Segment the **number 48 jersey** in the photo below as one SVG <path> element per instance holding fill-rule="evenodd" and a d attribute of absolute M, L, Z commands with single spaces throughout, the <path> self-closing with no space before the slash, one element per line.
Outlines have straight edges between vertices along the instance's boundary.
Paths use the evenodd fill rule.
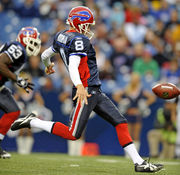
<path fill-rule="evenodd" d="M 81 60 L 78 68 L 79 70 L 80 78 L 84 86 L 84 87 L 93 86 L 100 86 L 101 84 L 99 78 L 99 74 L 96 61 L 96 56 L 95 51 L 92 45 L 89 40 L 86 36 L 79 33 L 74 30 L 66 30 L 58 33 L 56 35 L 54 39 L 53 45 L 52 47 L 53 51 L 59 53 L 67 69 L 68 69 L 69 61 L 69 57 L 73 55 L 77 55 L 81 57 Z"/>
<path fill-rule="evenodd" d="M 10 59 L 11 59 L 12 63 L 8 65 L 9 70 L 13 72 L 17 72 L 21 70 L 22 66 L 25 62 L 27 58 L 26 54 L 25 49 L 19 42 L 15 41 L 13 42 L 6 43 L 2 46 L 1 46 L 0 50 L 0 54 L 5 53 L 7 54 Z M 7 81 L 9 80 L 7 78 L 0 75 L 0 86 L 1 86 Z"/>

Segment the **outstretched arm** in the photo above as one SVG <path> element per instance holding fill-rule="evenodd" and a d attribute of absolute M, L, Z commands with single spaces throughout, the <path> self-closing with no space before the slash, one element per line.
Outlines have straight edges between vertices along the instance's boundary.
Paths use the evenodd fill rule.
<path fill-rule="evenodd" d="M 52 57 L 56 54 L 53 50 L 52 47 L 50 47 L 44 51 L 41 56 L 42 61 L 45 66 L 45 70 L 46 74 L 49 74 L 47 75 L 54 73 L 55 72 L 53 68 L 54 64 L 55 63 L 51 62 L 50 58 L 51 60 L 51 56 Z"/>

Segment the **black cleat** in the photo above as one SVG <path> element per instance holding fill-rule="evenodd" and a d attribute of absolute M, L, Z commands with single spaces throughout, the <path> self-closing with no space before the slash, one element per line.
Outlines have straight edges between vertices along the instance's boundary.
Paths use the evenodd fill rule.
<path fill-rule="evenodd" d="M 150 163 L 145 160 L 141 165 L 135 164 L 135 171 L 138 172 L 143 172 L 152 173 L 160 171 L 164 166 L 161 164 L 154 164 Z"/>
<path fill-rule="evenodd" d="M 27 117 L 17 119 L 12 125 L 11 128 L 12 132 L 13 131 L 23 128 L 30 128 L 30 122 L 31 120 L 36 118 L 36 113 L 31 112 L 31 113 L 26 116 Z"/>
<path fill-rule="evenodd" d="M 7 158 L 11 158 L 11 154 L 7 152 L 0 147 L 0 158 L 6 159 Z"/>

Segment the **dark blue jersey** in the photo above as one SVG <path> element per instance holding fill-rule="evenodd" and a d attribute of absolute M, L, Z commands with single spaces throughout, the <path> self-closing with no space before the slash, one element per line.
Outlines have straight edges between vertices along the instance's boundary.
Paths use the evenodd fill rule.
<path fill-rule="evenodd" d="M 64 63 L 68 70 L 69 60 L 69 56 L 73 55 L 77 55 L 81 57 L 81 60 L 78 68 L 81 80 L 84 86 L 84 87 L 93 86 L 100 86 L 101 84 L 99 77 L 99 74 L 96 61 L 96 56 L 95 51 L 90 41 L 86 36 L 79 33 L 73 30 L 67 30 L 57 33 L 54 39 L 53 45 L 52 47 L 53 51 L 59 53 Z"/>
<path fill-rule="evenodd" d="M 9 70 L 15 73 L 16 72 L 21 71 L 19 70 L 23 67 L 22 66 L 25 62 L 27 57 L 26 55 L 25 48 L 18 42 L 14 41 L 14 42 L 5 43 L 0 49 L 0 54 L 2 53 L 6 53 L 10 59 L 11 59 L 12 63 L 8 65 Z M 0 75 L 0 86 L 1 86 L 7 81 L 9 80 L 7 78 Z"/>

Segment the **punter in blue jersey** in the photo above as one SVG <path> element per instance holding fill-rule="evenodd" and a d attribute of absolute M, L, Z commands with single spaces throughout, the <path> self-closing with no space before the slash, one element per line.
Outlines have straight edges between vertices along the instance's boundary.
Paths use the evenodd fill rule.
<path fill-rule="evenodd" d="M 39 54 L 41 42 L 39 38 L 39 34 L 36 28 L 32 27 L 25 27 L 20 30 L 20 31 L 17 37 L 17 41 L 5 43 L 5 44 L 1 46 L 0 51 L 0 109 L 3 113 L 3 114 L 0 118 L 0 158 L 10 158 L 11 156 L 10 154 L 1 148 L 1 143 L 12 124 L 18 117 L 20 114 L 20 110 L 17 104 L 12 95 L 11 91 L 6 87 L 5 88 L 5 83 L 10 80 L 14 81 L 17 85 L 23 88 L 29 93 L 29 89 L 33 90 L 33 84 L 22 78 L 18 76 L 19 71 L 20 71 L 27 59 L 27 55 L 30 56 Z"/>
<path fill-rule="evenodd" d="M 54 73 L 53 67 L 54 63 L 51 62 L 50 58 L 57 53 L 59 54 L 65 65 L 69 73 L 71 79 L 74 85 L 72 95 L 74 102 L 74 108 L 71 116 L 70 117 L 70 124 L 71 125 L 67 126 L 59 122 L 52 122 L 44 121 L 37 119 L 35 114 L 31 113 L 22 120 L 16 120 L 10 129 L 15 130 L 26 127 L 34 127 L 42 129 L 51 133 L 70 140 L 76 140 L 80 138 L 83 131 L 88 121 L 91 112 L 93 111 L 97 113 L 102 118 L 107 121 L 115 127 L 117 133 L 118 139 L 120 144 L 129 155 L 135 165 L 135 171 L 140 172 L 155 172 L 160 170 L 163 166 L 160 164 L 152 164 L 145 161 L 141 158 L 137 151 L 129 134 L 128 129 L 127 121 L 123 115 L 121 115 L 117 108 L 107 96 L 102 92 L 100 87 L 101 85 L 99 78 L 99 74 L 96 61 L 96 57 L 95 50 L 90 42 L 90 38 L 94 35 L 90 30 L 90 26 L 95 24 L 94 18 L 92 13 L 90 9 L 84 6 L 80 6 L 72 9 L 69 14 L 67 21 L 71 29 L 62 31 L 56 34 L 53 44 L 47 49 L 42 53 L 42 60 L 45 66 L 45 72 L 48 74 Z"/>

